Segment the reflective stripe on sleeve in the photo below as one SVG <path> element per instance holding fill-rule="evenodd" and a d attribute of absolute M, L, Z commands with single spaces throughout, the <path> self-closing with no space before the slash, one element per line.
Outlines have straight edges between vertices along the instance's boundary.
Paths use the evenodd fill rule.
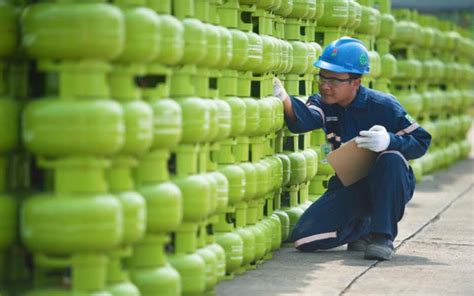
<path fill-rule="evenodd" d="M 320 115 L 323 121 L 323 124 L 325 124 L 325 115 L 322 109 L 314 105 L 309 105 L 308 108 L 312 110 L 317 111 Z"/>
<path fill-rule="evenodd" d="M 400 136 L 405 134 L 409 134 L 410 133 L 419 127 L 419 124 L 417 123 L 413 123 L 413 124 L 404 129 L 397 132 L 396 135 Z"/>

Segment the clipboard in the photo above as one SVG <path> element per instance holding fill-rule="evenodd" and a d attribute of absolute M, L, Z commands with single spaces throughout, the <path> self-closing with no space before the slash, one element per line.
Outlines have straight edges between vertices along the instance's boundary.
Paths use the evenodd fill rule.
<path fill-rule="evenodd" d="M 327 160 L 331 165 L 344 186 L 349 186 L 362 179 L 367 176 L 370 170 L 373 166 L 379 153 L 363 148 L 358 148 L 355 138 L 343 144 L 337 149 L 331 152 L 327 156 Z"/>

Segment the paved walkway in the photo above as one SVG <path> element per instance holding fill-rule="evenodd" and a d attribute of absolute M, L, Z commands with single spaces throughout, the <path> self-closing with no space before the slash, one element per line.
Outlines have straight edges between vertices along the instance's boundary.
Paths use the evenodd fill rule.
<path fill-rule="evenodd" d="M 345 251 L 345 247 L 312 253 L 301 253 L 292 248 L 284 248 L 274 253 L 273 259 L 265 262 L 255 270 L 249 271 L 231 281 L 220 283 L 216 289 L 217 295 L 229 296 L 256 295 L 260 296 L 291 295 L 474 295 L 474 155 L 469 159 L 458 163 L 446 170 L 425 177 L 417 186 L 414 196 L 407 207 L 405 215 L 399 226 L 399 234 L 395 243 L 396 252 L 392 261 L 382 262 L 363 259 L 363 253 Z"/>

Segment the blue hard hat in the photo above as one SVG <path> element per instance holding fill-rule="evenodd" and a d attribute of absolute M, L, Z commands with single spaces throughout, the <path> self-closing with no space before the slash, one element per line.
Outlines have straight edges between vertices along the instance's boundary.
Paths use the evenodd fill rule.
<path fill-rule="evenodd" d="M 320 57 L 313 65 L 321 69 L 322 69 L 338 73 L 348 73 L 365 74 L 369 73 L 369 58 L 367 49 L 360 40 L 348 37 L 344 37 L 330 43 L 324 50 Z"/>

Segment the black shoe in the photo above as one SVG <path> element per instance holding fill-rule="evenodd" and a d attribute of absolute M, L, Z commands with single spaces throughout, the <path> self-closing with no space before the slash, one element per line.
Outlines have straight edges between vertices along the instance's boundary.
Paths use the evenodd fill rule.
<path fill-rule="evenodd" d="M 364 259 L 375 260 L 389 260 L 392 258 L 394 251 L 394 247 L 392 242 L 390 239 L 382 237 L 373 237 L 371 242 L 367 247 L 365 251 L 365 254 Z"/>
<path fill-rule="evenodd" d="M 347 251 L 351 251 L 362 252 L 366 251 L 367 246 L 370 244 L 371 240 L 370 234 L 355 241 L 347 243 Z"/>

